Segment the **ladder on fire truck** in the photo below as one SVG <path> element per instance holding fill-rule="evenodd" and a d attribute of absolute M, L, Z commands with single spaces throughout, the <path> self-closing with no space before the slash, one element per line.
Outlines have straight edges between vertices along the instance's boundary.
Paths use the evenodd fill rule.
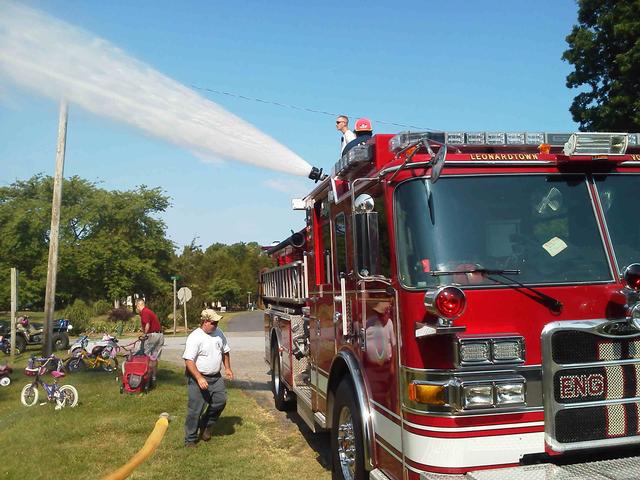
<path fill-rule="evenodd" d="M 304 274 L 304 261 L 296 261 L 291 263 L 268 270 L 262 274 L 263 287 L 263 297 L 266 304 L 270 301 L 277 304 L 282 302 L 300 304 L 304 304 L 307 297 L 307 283 Z"/>

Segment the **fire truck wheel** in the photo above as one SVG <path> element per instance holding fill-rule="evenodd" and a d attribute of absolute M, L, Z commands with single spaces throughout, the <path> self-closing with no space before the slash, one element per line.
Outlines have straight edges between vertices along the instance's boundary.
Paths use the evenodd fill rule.
<path fill-rule="evenodd" d="M 345 379 L 339 384 L 336 394 L 333 411 L 333 418 L 331 432 L 331 448 L 333 480 L 364 480 L 368 478 L 368 474 L 364 468 L 364 451 L 362 427 L 361 413 L 355 401 L 356 395 L 349 380 Z"/>
<path fill-rule="evenodd" d="M 274 403 L 277 410 L 284 411 L 288 411 L 293 409 L 296 403 L 290 398 L 292 394 L 288 392 L 286 386 L 283 384 L 281 376 L 280 357 L 276 348 L 272 348 L 271 377 L 271 385 L 274 398 Z"/>

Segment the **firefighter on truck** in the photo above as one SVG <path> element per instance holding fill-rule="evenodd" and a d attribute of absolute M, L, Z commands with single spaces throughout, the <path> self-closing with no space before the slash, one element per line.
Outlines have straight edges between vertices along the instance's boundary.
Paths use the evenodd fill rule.
<path fill-rule="evenodd" d="M 261 273 L 261 300 L 265 307 L 265 358 L 270 367 L 275 406 L 282 410 L 294 408 L 313 431 L 330 431 L 332 472 L 335 479 L 446 479 L 581 478 L 640 478 L 640 322 L 640 224 L 636 208 L 640 179 L 640 133 L 428 132 L 375 136 L 340 159 L 329 176 L 314 168 L 310 174 L 317 184 L 296 206 L 306 214 L 305 227 L 269 250 L 276 266 Z"/>

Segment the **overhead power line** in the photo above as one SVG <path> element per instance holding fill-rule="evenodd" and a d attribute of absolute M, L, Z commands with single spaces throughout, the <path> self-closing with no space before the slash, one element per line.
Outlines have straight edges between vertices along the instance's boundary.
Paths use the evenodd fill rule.
<path fill-rule="evenodd" d="M 216 94 L 223 95 L 244 100 L 257 102 L 276 106 L 286 108 L 334 117 L 345 114 L 320 110 L 279 102 L 241 95 L 236 93 L 223 91 L 195 85 L 192 84 L 191 87 L 198 90 Z M 436 129 L 400 123 L 377 119 L 373 119 L 371 120 L 377 123 L 408 128 L 423 131 L 435 131 Z M 350 117 L 356 118 L 359 116 L 349 113 L 347 114 Z"/>

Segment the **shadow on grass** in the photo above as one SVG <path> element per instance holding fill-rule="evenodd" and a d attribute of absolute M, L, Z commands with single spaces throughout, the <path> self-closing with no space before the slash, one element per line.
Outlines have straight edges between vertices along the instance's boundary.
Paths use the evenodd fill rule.
<path fill-rule="evenodd" d="M 243 422 L 242 418 L 237 416 L 229 416 L 225 417 L 223 413 L 223 415 L 216 423 L 212 432 L 213 436 L 222 436 L 233 435 L 236 430 L 236 426 L 241 426 Z"/>
<path fill-rule="evenodd" d="M 247 380 L 234 380 L 229 383 L 231 387 L 243 390 L 256 391 L 270 391 L 270 384 L 267 382 L 259 382 Z"/>
<path fill-rule="evenodd" d="M 317 455 L 316 459 L 322 467 L 328 470 L 331 468 L 330 436 L 328 432 L 312 432 L 303 419 L 294 411 L 286 412 L 287 418 L 296 424 L 296 425 L 310 447 L 315 451 Z"/>
<path fill-rule="evenodd" d="M 159 385 L 163 384 L 176 385 L 181 385 L 186 386 L 186 377 L 184 372 L 171 370 L 169 369 L 159 368 L 157 374 L 157 381 Z"/>

